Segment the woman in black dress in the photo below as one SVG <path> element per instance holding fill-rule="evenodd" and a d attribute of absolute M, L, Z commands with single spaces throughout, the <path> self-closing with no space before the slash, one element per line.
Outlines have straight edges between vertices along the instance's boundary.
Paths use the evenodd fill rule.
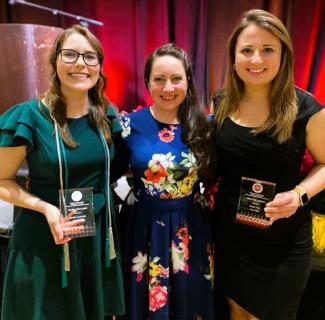
<path fill-rule="evenodd" d="M 296 318 L 297 307 L 309 276 L 311 245 L 311 220 L 308 204 L 309 199 L 325 188 L 325 111 L 312 95 L 294 86 L 292 44 L 288 33 L 281 21 L 269 13 L 262 10 L 253 9 L 245 13 L 240 23 L 233 32 L 229 40 L 229 55 L 228 80 L 225 90 L 213 98 L 215 113 L 215 138 L 220 167 L 220 183 L 216 200 L 216 243 L 217 283 L 222 289 L 229 302 L 231 319 L 291 320 Z M 305 178 L 300 175 L 300 168 L 306 146 L 315 160 L 315 166 Z M 244 197 L 239 194 L 244 177 L 251 179 L 243 182 L 254 188 L 246 192 L 246 199 L 254 193 L 253 199 L 248 199 L 249 212 L 238 208 L 239 198 L 243 203 Z M 270 186 L 276 188 L 265 206 L 259 196 Z M 262 208 L 261 212 L 256 214 L 259 204 Z"/>

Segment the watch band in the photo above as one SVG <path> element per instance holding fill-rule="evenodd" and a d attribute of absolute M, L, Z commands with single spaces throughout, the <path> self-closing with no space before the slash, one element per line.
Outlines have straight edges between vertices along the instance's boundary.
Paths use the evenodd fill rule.
<path fill-rule="evenodd" d="M 302 206 L 306 205 L 309 201 L 309 197 L 307 192 L 305 188 L 301 185 L 297 185 L 292 191 L 296 192 L 299 196 L 300 206 Z"/>

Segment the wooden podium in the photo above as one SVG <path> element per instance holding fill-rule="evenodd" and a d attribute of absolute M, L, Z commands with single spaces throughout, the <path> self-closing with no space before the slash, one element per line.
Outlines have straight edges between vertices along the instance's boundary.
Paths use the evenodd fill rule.
<path fill-rule="evenodd" d="M 25 100 L 31 99 L 43 92 L 48 88 L 48 81 L 50 68 L 48 62 L 49 52 L 57 35 L 64 30 L 60 28 L 29 24 L 0 24 L 0 38 L 1 48 L 0 71 L 0 115 L 11 106 Z"/>

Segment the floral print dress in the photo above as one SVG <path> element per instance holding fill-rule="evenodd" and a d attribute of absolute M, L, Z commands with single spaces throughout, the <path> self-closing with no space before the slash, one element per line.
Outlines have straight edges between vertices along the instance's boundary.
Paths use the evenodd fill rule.
<path fill-rule="evenodd" d="M 139 111 L 121 117 L 123 143 L 116 148 L 123 154 L 116 157 L 122 166 L 126 162 L 130 164 L 135 180 L 134 190 L 136 201 L 131 214 L 127 232 L 125 253 L 126 259 L 126 283 L 127 319 L 137 320 L 194 319 L 213 320 L 213 294 L 214 268 L 213 261 L 214 251 L 208 219 L 208 215 L 199 202 L 198 188 L 199 184 L 195 156 L 181 140 L 182 127 L 178 124 L 171 125 L 159 122 L 153 118 L 149 108 L 145 108 Z"/>

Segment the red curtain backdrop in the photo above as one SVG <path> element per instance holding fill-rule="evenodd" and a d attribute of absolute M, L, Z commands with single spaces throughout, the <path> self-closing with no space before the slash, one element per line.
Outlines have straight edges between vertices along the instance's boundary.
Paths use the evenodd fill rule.
<path fill-rule="evenodd" d="M 325 87 L 324 83 L 325 77 L 325 21 L 325 2 L 322 0 L 315 0 L 313 1 L 298 1 L 293 8 L 292 13 L 291 33 L 295 52 L 295 78 L 297 85 L 312 92 L 325 104 Z M 323 86 L 323 92 L 321 92 L 321 81 Z"/>
<path fill-rule="evenodd" d="M 196 82 L 200 98 L 206 105 L 213 92 L 223 87 L 225 70 L 227 64 L 226 45 L 228 36 L 244 11 L 254 8 L 259 8 L 267 10 L 278 16 L 286 25 L 291 35 L 295 52 L 295 79 L 298 86 L 311 92 L 325 105 L 325 0 L 223 0 L 106 0 L 80 1 L 56 0 L 30 0 L 33 2 L 79 15 L 102 21 L 104 27 L 88 26 L 102 42 L 105 52 L 105 62 L 104 69 L 108 79 L 107 96 L 121 109 L 130 110 L 137 106 L 151 103 L 143 82 L 143 69 L 145 60 L 150 52 L 164 43 L 173 42 L 186 50 L 193 64 Z M 17 4 L 11 7 L 6 0 L 0 0 L 0 22 L 11 23 L 30 23 L 50 25 L 66 28 L 77 22 L 73 20 L 57 16 L 41 10 Z"/>
<path fill-rule="evenodd" d="M 145 59 L 149 54 L 155 48 L 169 41 L 168 9 L 167 2 L 159 0 L 153 1 L 140 1 L 121 0 L 117 1 L 98 1 L 96 5 L 97 19 L 105 22 L 104 26 L 95 30 L 105 49 L 106 56 L 105 73 L 108 78 L 108 88 L 107 92 L 112 102 L 126 109 L 134 108 L 138 104 L 142 104 L 148 100 L 143 78 L 143 72 Z"/>

